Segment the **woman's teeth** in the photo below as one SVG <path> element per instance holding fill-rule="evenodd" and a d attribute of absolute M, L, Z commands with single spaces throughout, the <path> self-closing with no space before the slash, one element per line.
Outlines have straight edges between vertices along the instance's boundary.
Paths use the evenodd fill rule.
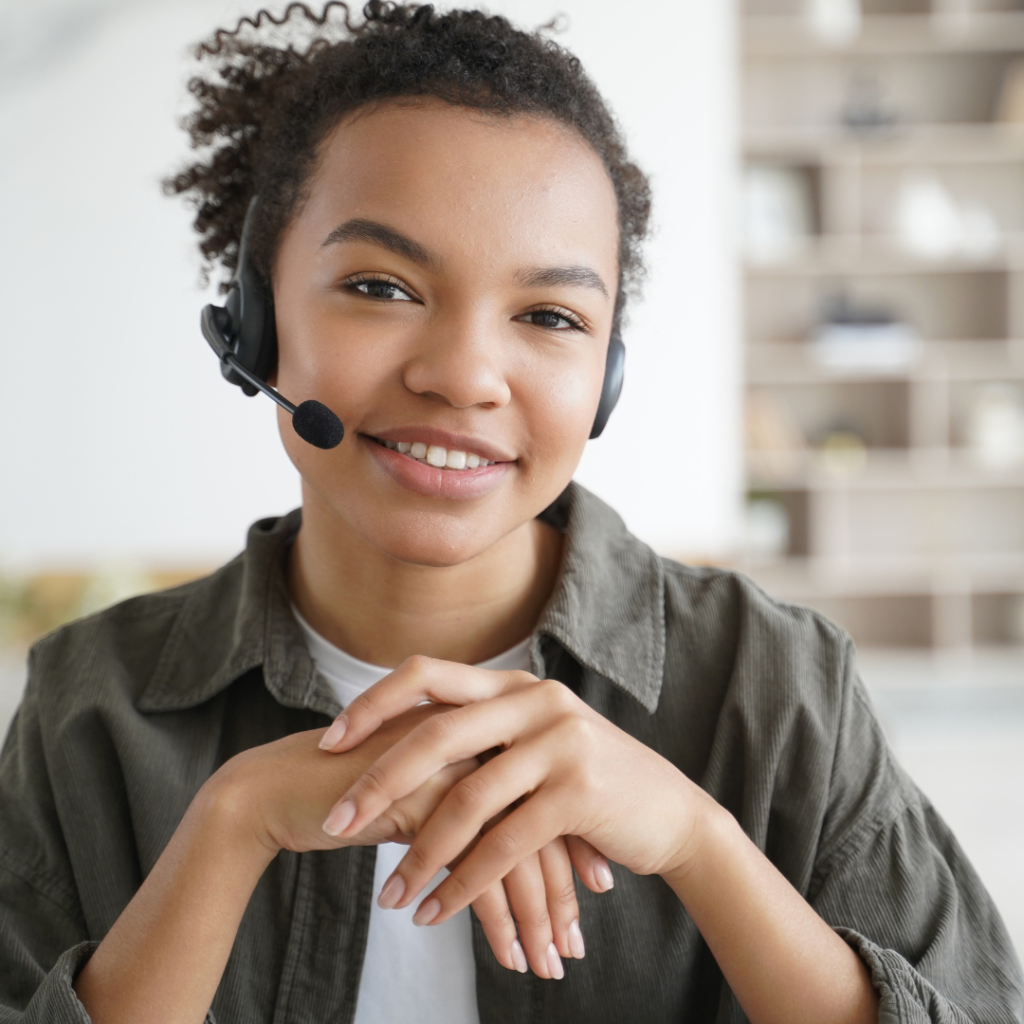
<path fill-rule="evenodd" d="M 475 454 L 457 450 L 449 450 L 439 446 L 429 446 L 421 442 L 406 442 L 380 441 L 384 446 L 436 468 L 445 468 L 455 470 L 474 469 L 495 464 Z"/>

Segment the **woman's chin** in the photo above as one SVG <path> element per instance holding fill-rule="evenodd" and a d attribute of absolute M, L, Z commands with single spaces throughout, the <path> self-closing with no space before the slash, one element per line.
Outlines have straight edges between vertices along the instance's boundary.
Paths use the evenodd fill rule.
<path fill-rule="evenodd" d="M 494 510 L 485 516 L 465 514 L 384 511 L 377 513 L 369 509 L 366 514 L 345 517 L 366 542 L 390 558 L 402 563 L 430 568 L 448 568 L 467 563 L 491 549 L 520 525 L 514 517 L 506 517 Z M 508 528 L 500 528 L 503 522 Z"/>

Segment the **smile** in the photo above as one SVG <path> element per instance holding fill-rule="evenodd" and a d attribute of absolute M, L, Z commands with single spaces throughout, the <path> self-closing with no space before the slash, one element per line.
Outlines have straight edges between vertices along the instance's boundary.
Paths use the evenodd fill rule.
<path fill-rule="evenodd" d="M 424 442 L 392 441 L 373 438 L 376 443 L 418 462 L 435 468 L 459 471 L 470 470 L 491 466 L 495 463 L 475 453 L 445 448 L 437 445 L 428 445 Z"/>

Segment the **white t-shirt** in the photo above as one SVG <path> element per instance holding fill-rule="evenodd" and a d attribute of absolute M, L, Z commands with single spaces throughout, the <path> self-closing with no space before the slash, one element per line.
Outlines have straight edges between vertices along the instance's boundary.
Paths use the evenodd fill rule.
<path fill-rule="evenodd" d="M 479 1024 L 469 907 L 439 926 L 417 928 L 411 921 L 419 900 L 403 910 L 381 910 L 375 898 L 408 849 L 404 844 L 386 843 L 377 847 L 369 931 L 354 1024 L 392 1024 L 401 1020 L 423 1024 Z M 293 606 L 294 615 L 305 637 L 312 658 L 343 707 L 391 671 L 354 658 L 316 633 Z M 529 670 L 529 638 L 502 654 L 483 663 L 479 667 L 497 670 Z M 443 869 L 423 892 L 428 893 L 448 874 Z"/>

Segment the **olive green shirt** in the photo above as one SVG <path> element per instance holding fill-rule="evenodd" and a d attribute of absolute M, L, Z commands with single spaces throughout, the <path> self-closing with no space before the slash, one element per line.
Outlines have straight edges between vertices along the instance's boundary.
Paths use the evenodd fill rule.
<path fill-rule="evenodd" d="M 999 915 L 952 834 L 890 754 L 856 671 L 850 638 L 815 612 L 773 601 L 742 575 L 717 569 L 691 568 L 657 557 L 599 500 L 574 484 L 544 516 L 566 533 L 565 564 L 531 642 L 534 672 L 558 679 L 609 720 L 668 759 L 724 806 L 799 892 L 858 952 L 870 969 L 885 1022 L 1022 1022 L 1024 991 L 1020 968 Z M 89 1020 L 72 989 L 73 977 L 150 872 L 197 791 L 218 767 L 241 750 L 328 723 L 340 708 L 318 674 L 290 608 L 283 570 L 299 513 L 253 525 L 245 552 L 210 577 L 170 591 L 132 599 L 45 637 L 31 652 L 28 688 L 0 756 L 0 1023 L 43 1024 Z M 743 1021 L 744 1016 L 688 913 L 660 877 L 640 877 L 617 866 L 615 889 L 603 895 L 577 890 L 588 955 L 566 962 L 563 982 L 516 974 L 497 965 L 474 918 L 478 1005 L 482 1024 L 598 1024 Z M 210 1014 L 220 1024 L 353 1021 L 367 936 L 375 848 L 277 855 L 251 897 Z"/>

